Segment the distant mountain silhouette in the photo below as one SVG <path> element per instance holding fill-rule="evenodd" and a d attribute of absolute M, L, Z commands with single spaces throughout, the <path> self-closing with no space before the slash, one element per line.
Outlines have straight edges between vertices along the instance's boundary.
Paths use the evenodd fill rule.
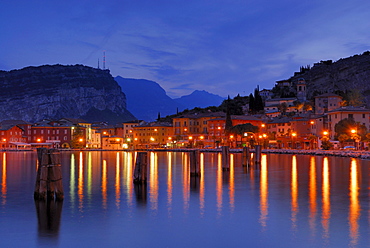
<path fill-rule="evenodd" d="M 176 114 L 177 109 L 184 109 L 184 107 L 179 104 L 168 96 L 163 88 L 157 83 L 153 81 L 142 79 L 137 79 L 125 78 L 118 76 L 114 78 L 121 87 L 126 96 L 127 108 L 137 119 L 148 121 L 153 121 L 157 119 L 159 112 L 161 117 L 169 115 Z"/>
<path fill-rule="evenodd" d="M 214 106 L 218 106 L 222 103 L 224 99 L 220 96 L 213 94 L 203 90 L 202 91 L 196 90 L 189 95 L 183 96 L 179 98 L 174 99 L 178 104 L 183 106 L 188 109 L 192 109 L 196 107 L 205 108 L 205 107 Z"/>

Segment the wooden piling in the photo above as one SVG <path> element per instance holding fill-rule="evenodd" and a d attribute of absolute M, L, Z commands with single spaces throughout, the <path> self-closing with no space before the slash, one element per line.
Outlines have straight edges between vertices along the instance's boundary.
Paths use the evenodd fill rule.
<path fill-rule="evenodd" d="M 193 177 L 197 177 L 201 176 L 200 171 L 200 154 L 199 150 L 192 150 L 194 151 L 190 151 L 190 176 Z"/>
<path fill-rule="evenodd" d="M 261 162 L 261 145 L 256 145 L 255 148 L 255 164 L 260 164 Z"/>
<path fill-rule="evenodd" d="M 147 172 L 148 156 L 147 152 L 138 152 L 137 154 L 135 166 L 134 175 L 134 183 L 144 183 L 144 185 L 147 181 Z"/>
<path fill-rule="evenodd" d="M 249 147 L 243 147 L 242 160 L 242 164 L 244 167 L 249 165 L 250 159 L 250 151 Z"/>
<path fill-rule="evenodd" d="M 62 180 L 62 175 L 60 161 L 60 154 L 58 150 L 54 149 L 38 148 L 37 152 L 39 164 L 36 181 L 34 194 L 34 198 L 38 200 L 61 200 L 64 198 L 64 194 Z"/>
<path fill-rule="evenodd" d="M 229 146 L 222 146 L 222 166 L 224 171 L 226 171 L 230 170 L 230 159 L 229 150 Z"/>

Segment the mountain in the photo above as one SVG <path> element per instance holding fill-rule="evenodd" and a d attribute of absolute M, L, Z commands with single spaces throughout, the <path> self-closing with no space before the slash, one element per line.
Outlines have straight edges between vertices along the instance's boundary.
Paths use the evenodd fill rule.
<path fill-rule="evenodd" d="M 82 118 L 88 121 L 105 121 L 116 123 L 136 119 L 126 108 L 126 97 L 119 86 L 113 78 L 108 70 L 97 69 L 81 65 L 44 65 L 36 67 L 27 67 L 22 69 L 7 71 L 0 71 L 0 120 L 13 119 L 21 119 L 32 123 L 43 119 L 76 118 Z"/>
<path fill-rule="evenodd" d="M 203 108 L 211 106 L 220 106 L 223 101 L 225 99 L 217 95 L 209 93 L 209 92 L 203 90 L 203 91 L 196 90 L 189 95 L 183 96 L 179 98 L 174 99 L 177 103 L 184 106 L 185 108 L 190 109 L 197 107 Z"/>
<path fill-rule="evenodd" d="M 176 113 L 178 108 L 183 109 L 184 107 L 179 104 L 168 96 L 163 88 L 157 83 L 153 81 L 142 79 L 122 78 L 124 77 L 117 76 L 115 79 L 117 83 L 121 86 L 122 90 L 126 95 L 127 99 L 127 107 L 138 119 L 148 121 L 153 121 L 157 119 L 159 112 L 161 117 L 174 114 Z"/>
<path fill-rule="evenodd" d="M 309 99 L 316 95 L 324 93 L 332 93 L 340 91 L 344 92 L 351 91 L 355 89 L 360 91 L 360 93 L 364 96 L 367 106 L 370 107 L 370 52 L 367 51 L 362 54 L 340 59 L 334 62 L 332 60 L 322 61 L 314 64 L 312 68 L 305 68 L 299 72 L 296 72 L 289 80 L 294 83 L 298 81 L 298 79 L 302 78 L 306 81 L 307 87 L 307 96 Z"/>

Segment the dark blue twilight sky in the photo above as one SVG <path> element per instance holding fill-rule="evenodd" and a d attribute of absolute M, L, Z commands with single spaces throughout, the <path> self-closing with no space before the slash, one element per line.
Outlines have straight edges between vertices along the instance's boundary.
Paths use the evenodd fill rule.
<path fill-rule="evenodd" d="M 205 90 L 222 96 L 249 95 L 258 84 L 262 88 L 272 88 L 275 81 L 289 78 L 301 66 L 311 65 L 321 60 L 336 60 L 370 50 L 370 0 L 312 0 L 308 1 L 286 0 L 230 0 L 226 1 L 214 0 L 120 0 L 103 1 L 99 0 L 65 0 L 61 1 L 39 0 L 10 0 L 0 2 L 0 70 L 9 70 L 46 64 L 83 64 L 88 66 L 97 67 L 99 58 L 101 68 L 104 50 L 106 54 L 106 67 L 110 69 L 113 76 L 150 79 L 158 82 L 167 92 L 168 96 L 175 97 L 189 94 L 194 90 Z"/>

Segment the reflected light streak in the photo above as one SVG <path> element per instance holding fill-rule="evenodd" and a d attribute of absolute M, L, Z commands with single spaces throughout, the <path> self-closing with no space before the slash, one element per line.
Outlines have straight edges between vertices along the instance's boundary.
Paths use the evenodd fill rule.
<path fill-rule="evenodd" d="M 229 199 L 230 209 L 231 213 L 233 213 L 235 208 L 235 188 L 234 175 L 235 177 L 234 170 L 234 154 L 230 154 L 230 174 L 229 191 Z"/>
<path fill-rule="evenodd" d="M 158 162 L 157 153 L 151 152 L 150 155 L 150 175 L 149 179 L 150 183 L 150 187 L 149 191 L 150 193 L 150 197 L 151 209 L 153 210 L 157 210 L 158 208 Z"/>
<path fill-rule="evenodd" d="M 102 205 L 103 209 L 107 209 L 107 161 L 105 160 L 103 160 L 102 177 L 102 184 L 101 188 L 102 196 Z"/>
<path fill-rule="evenodd" d="M 292 157 L 292 163 L 291 182 L 291 200 L 292 218 L 291 216 L 292 223 L 292 227 L 295 231 L 297 227 L 296 225 L 298 209 L 298 182 L 297 163 L 296 157 L 294 154 Z"/>
<path fill-rule="evenodd" d="M 83 202 L 84 194 L 83 190 L 84 186 L 84 179 L 83 160 L 83 156 L 82 152 L 80 152 L 79 157 L 79 165 L 78 182 L 78 193 L 79 205 L 79 209 L 82 213 L 83 209 Z"/>
<path fill-rule="evenodd" d="M 125 177 L 125 181 L 124 185 L 126 186 L 127 202 L 128 206 L 132 206 L 133 196 L 133 189 L 132 185 L 133 175 L 133 171 L 134 157 L 132 152 L 125 152 L 124 155 L 125 167 L 125 172 L 126 176 Z"/>
<path fill-rule="evenodd" d="M 182 155 L 183 174 L 183 194 L 184 208 L 184 212 L 186 215 L 189 208 L 190 189 L 190 180 L 189 161 L 189 157 L 188 153 L 183 152 Z"/>
<path fill-rule="evenodd" d="M 2 205 L 4 205 L 6 204 L 7 194 L 7 169 L 6 158 L 6 154 L 4 151 L 3 155 L 2 164 L 2 180 L 1 185 L 2 201 Z"/>
<path fill-rule="evenodd" d="M 261 162 L 260 183 L 260 217 L 259 221 L 263 229 L 267 228 L 268 210 L 268 173 L 267 162 L 267 158 L 266 154 L 262 154 L 261 158 Z"/>
<path fill-rule="evenodd" d="M 200 207 L 200 213 L 202 217 L 204 215 L 205 207 L 205 183 L 204 176 L 205 178 L 204 169 L 204 153 L 201 153 L 200 156 L 200 189 L 199 193 Z"/>
<path fill-rule="evenodd" d="M 217 171 L 217 175 L 216 192 L 217 210 L 217 215 L 220 216 L 221 216 L 222 208 L 222 157 L 221 153 L 218 153 L 218 157 L 217 166 L 218 166 Z"/>
<path fill-rule="evenodd" d="M 358 168 L 356 159 L 353 158 L 351 159 L 350 176 L 349 194 L 350 198 L 349 215 L 348 219 L 349 225 L 350 243 L 350 247 L 355 247 L 358 245 L 359 233 L 359 222 L 358 224 L 361 209 L 359 201 L 359 189 L 358 172 Z"/>
<path fill-rule="evenodd" d="M 322 181 L 323 179 L 322 186 L 322 224 L 324 231 L 323 236 L 327 241 L 329 238 L 329 227 L 331 211 L 330 200 L 330 178 L 329 165 L 328 158 L 324 156 L 323 162 Z"/>
<path fill-rule="evenodd" d="M 115 182 L 115 186 L 116 204 L 118 210 L 120 206 L 120 194 L 121 190 L 120 177 L 120 161 L 119 152 L 117 152 L 116 155 L 116 173 Z"/>
<path fill-rule="evenodd" d="M 168 172 L 167 177 L 167 202 L 168 212 L 169 216 L 171 216 L 172 204 L 172 192 L 173 188 L 172 181 L 172 154 L 173 153 L 169 152 L 167 154 L 168 161 L 168 165 L 167 172 Z"/>
<path fill-rule="evenodd" d="M 70 175 L 70 193 L 71 203 L 72 209 L 75 201 L 75 169 L 75 155 L 73 154 L 71 154 L 71 158 Z"/>
<path fill-rule="evenodd" d="M 309 218 L 309 222 L 310 228 L 313 234 L 317 233 L 316 232 L 315 220 L 317 212 L 317 190 L 316 179 L 317 175 L 316 174 L 316 170 L 315 157 L 311 155 L 310 160 L 309 180 L 309 212 L 310 210 Z"/>
<path fill-rule="evenodd" d="M 92 156 L 91 152 L 88 152 L 87 165 L 87 187 L 88 199 L 91 200 L 92 194 Z"/>

